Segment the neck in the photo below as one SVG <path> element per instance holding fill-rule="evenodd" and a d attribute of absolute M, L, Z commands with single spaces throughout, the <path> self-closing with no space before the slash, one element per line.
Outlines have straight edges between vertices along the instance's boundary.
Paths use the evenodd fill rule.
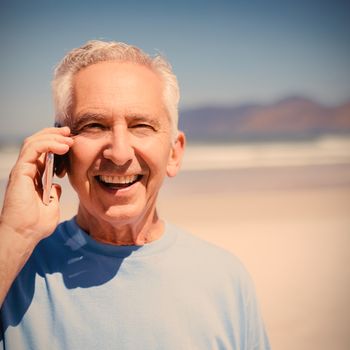
<path fill-rule="evenodd" d="M 143 245 L 158 239 L 162 236 L 164 229 L 164 223 L 159 218 L 155 209 L 152 215 L 147 215 L 146 217 L 139 220 L 132 220 L 124 222 L 113 222 L 97 218 L 91 215 L 85 209 L 80 207 L 79 208 L 76 220 L 79 226 L 97 241 L 104 243 L 116 245 Z"/>

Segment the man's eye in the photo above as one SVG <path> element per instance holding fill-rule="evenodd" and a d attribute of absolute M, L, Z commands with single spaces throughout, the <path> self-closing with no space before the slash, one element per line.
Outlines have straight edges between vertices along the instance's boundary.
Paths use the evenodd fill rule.
<path fill-rule="evenodd" d="M 155 131 L 155 129 L 152 125 L 144 123 L 140 123 L 138 124 L 132 125 L 131 128 L 136 129 L 149 129 Z"/>
<path fill-rule="evenodd" d="M 83 125 L 80 129 L 80 131 L 97 130 L 105 130 L 106 128 L 106 126 L 102 124 L 98 123 L 88 123 L 90 124 Z"/>
<path fill-rule="evenodd" d="M 90 123 L 84 126 L 87 128 L 104 128 L 104 125 L 103 125 L 99 123 Z"/>

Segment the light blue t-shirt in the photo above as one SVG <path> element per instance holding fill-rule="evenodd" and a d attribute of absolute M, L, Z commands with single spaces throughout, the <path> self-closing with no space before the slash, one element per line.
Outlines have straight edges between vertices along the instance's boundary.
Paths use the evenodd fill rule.
<path fill-rule="evenodd" d="M 250 278 L 241 264 L 234 256 L 223 250 L 167 224 L 164 233 L 160 239 L 143 246 L 115 246 L 97 242 L 82 230 L 73 219 L 59 225 L 53 235 L 41 241 L 12 286 L 1 310 L 1 324 L 0 349 L 13 350 L 60 350 L 64 349 L 81 350 L 111 349 L 132 350 L 197 350 L 236 349 L 244 350 L 270 349 Z"/>

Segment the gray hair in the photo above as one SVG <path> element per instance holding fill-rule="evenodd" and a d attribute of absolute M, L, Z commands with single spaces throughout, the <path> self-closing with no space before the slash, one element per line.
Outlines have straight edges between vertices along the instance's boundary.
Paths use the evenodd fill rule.
<path fill-rule="evenodd" d="M 96 63 L 106 61 L 116 61 L 137 63 L 147 67 L 154 71 L 163 81 L 164 85 L 163 90 L 163 102 L 167 111 L 171 124 L 173 138 L 175 139 L 178 131 L 178 105 L 180 96 L 178 82 L 170 64 L 165 58 L 160 55 L 152 57 L 136 47 L 120 42 L 108 42 L 97 40 L 91 40 L 79 48 L 71 50 L 62 60 L 55 69 L 52 85 L 55 113 L 55 122 L 61 125 L 67 123 L 73 103 L 73 78 L 76 73 L 83 68 Z"/>

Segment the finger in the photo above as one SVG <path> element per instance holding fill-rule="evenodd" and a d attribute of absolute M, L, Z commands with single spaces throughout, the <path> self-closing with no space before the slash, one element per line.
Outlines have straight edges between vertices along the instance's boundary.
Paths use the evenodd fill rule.
<path fill-rule="evenodd" d="M 29 137 L 25 139 L 23 143 L 22 150 L 25 151 L 43 143 L 47 143 L 48 145 L 55 142 L 59 144 L 66 144 L 70 146 L 74 143 L 74 139 L 73 137 L 59 134 L 49 134 L 45 133 L 47 134 L 41 134 Z"/>
<path fill-rule="evenodd" d="M 37 168 L 40 175 L 43 175 L 45 168 L 45 163 L 46 163 L 45 161 L 44 154 L 40 157 L 39 158 L 36 163 L 37 164 Z"/>
<path fill-rule="evenodd" d="M 71 138 L 71 133 L 69 128 L 67 127 L 59 128 L 55 128 L 51 127 L 53 128 L 46 128 L 39 131 L 25 138 L 23 142 L 22 149 L 24 149 L 34 143 L 38 142 L 38 141 L 47 139 L 48 140 L 55 140 L 60 141 L 64 143 L 70 142 L 68 138 Z"/>
<path fill-rule="evenodd" d="M 40 135 L 47 134 L 58 134 L 66 136 L 69 136 L 71 132 L 69 127 L 67 126 L 63 126 L 65 127 L 53 127 L 45 128 L 37 132 L 28 138 L 33 137 Z"/>
<path fill-rule="evenodd" d="M 26 138 L 23 143 L 23 147 L 22 148 L 30 147 L 33 143 L 37 143 L 41 140 L 55 140 L 59 142 L 70 144 L 72 139 L 71 135 L 70 134 L 70 129 L 67 127 L 63 128 L 50 128 L 44 129 Z"/>
<path fill-rule="evenodd" d="M 12 169 L 10 176 L 12 180 L 16 179 L 20 176 L 28 176 L 35 181 L 35 177 L 42 174 L 44 167 L 44 157 L 45 153 L 50 151 L 61 155 L 67 153 L 74 142 L 73 138 L 68 136 L 71 130 L 67 127 L 65 128 L 58 128 L 63 130 L 58 131 L 57 128 L 50 128 L 44 129 L 29 137 L 25 140 L 15 165 Z M 36 188 L 40 188 L 39 178 L 36 182 Z"/>
<path fill-rule="evenodd" d="M 28 141 L 23 147 L 21 151 L 19 156 L 18 161 L 35 163 L 40 158 L 42 154 L 47 152 L 51 152 L 62 155 L 68 152 L 69 148 L 73 145 L 74 141 L 72 138 L 68 137 L 56 136 L 48 138 L 39 138 L 35 140 Z"/>

